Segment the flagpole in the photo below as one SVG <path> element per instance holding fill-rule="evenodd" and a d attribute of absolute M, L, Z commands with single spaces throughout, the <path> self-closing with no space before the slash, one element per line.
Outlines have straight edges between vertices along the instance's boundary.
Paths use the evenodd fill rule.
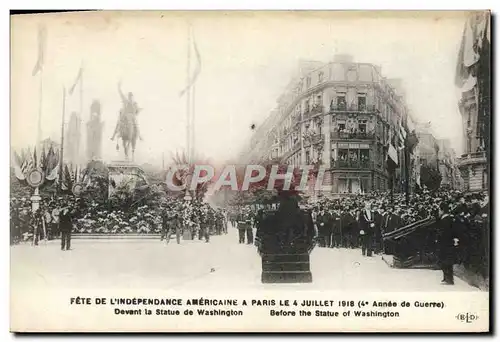
<path fill-rule="evenodd" d="M 190 94 L 191 94 L 190 79 L 190 75 L 191 41 L 191 33 L 189 25 L 188 28 L 188 41 L 187 48 L 188 46 L 187 55 L 187 66 L 186 79 L 186 83 L 188 87 L 186 91 L 186 115 L 187 121 L 186 125 L 187 143 L 187 156 L 188 162 L 191 162 L 190 149 L 191 149 L 190 142 L 191 144 L 190 133 L 191 129 L 190 128 L 190 115 L 191 117 L 190 110 L 191 99 Z"/>
<path fill-rule="evenodd" d="M 195 119 L 195 90 L 196 86 L 197 85 L 193 84 L 192 105 L 192 109 L 191 132 L 191 158 L 194 163 L 195 160 L 195 132 L 196 128 Z"/>
<path fill-rule="evenodd" d="M 40 152 L 41 150 L 41 142 L 42 130 L 41 126 L 42 108 L 43 100 L 42 102 L 43 94 L 43 66 L 40 71 L 39 93 L 39 104 L 38 123 L 37 140 L 36 145 L 39 152 L 37 156 L 37 160 L 35 160 L 35 163 L 37 167 L 39 166 L 39 162 L 41 154 Z"/>
<path fill-rule="evenodd" d="M 187 59 L 186 82 L 187 86 L 186 93 L 187 91 L 186 98 L 186 135 L 187 133 L 186 140 L 187 145 L 186 147 L 187 161 L 189 165 L 191 162 L 191 158 L 190 154 L 191 150 L 191 141 L 190 132 L 191 134 L 190 115 L 191 117 L 190 110 L 191 101 L 190 94 L 191 90 L 190 79 L 190 73 L 191 35 L 190 25 L 188 23 L 188 27 L 187 34 L 188 32 L 187 49 Z M 191 198 L 189 191 L 190 176 L 188 175 L 186 180 L 188 186 L 186 186 L 185 195 L 184 199 L 188 202 Z"/>
<path fill-rule="evenodd" d="M 63 168 L 64 160 L 64 136 L 65 114 L 65 108 L 66 94 L 66 90 L 64 86 L 63 89 L 63 105 L 62 112 L 61 133 L 61 145 L 60 150 L 59 171 L 59 190 L 62 191 L 63 174 L 64 166 Z"/>
<path fill-rule="evenodd" d="M 80 146 L 81 142 L 82 134 L 81 134 L 83 126 L 82 124 L 83 118 L 83 66 L 82 64 L 80 73 L 81 71 L 79 82 L 80 94 L 79 112 L 80 110 L 79 121 L 79 131 L 77 145 L 77 163 L 79 164 L 81 160 L 80 159 L 81 155 L 80 154 Z"/>

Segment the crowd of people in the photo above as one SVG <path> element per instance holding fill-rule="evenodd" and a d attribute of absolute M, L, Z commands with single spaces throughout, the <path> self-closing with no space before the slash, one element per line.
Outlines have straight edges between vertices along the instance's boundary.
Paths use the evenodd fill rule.
<path fill-rule="evenodd" d="M 374 254 L 395 254 L 403 256 L 427 252 L 435 256 L 435 260 L 444 270 L 443 284 L 453 284 L 453 279 L 450 275 L 450 264 L 462 264 L 487 277 L 489 261 L 488 195 L 483 192 L 477 193 L 464 193 L 456 190 L 442 189 L 433 192 L 425 190 L 412 194 L 408 198 L 402 193 L 374 192 L 336 199 L 324 198 L 314 202 L 301 203 L 302 208 L 311 213 L 316 231 L 316 243 L 321 248 L 359 248 L 364 256 L 370 257 Z M 272 210 L 270 205 L 253 205 L 234 209 L 228 218 L 239 228 L 239 242 L 244 243 L 247 236 L 247 243 L 253 243 L 252 227 L 259 230 L 259 223 L 267 210 Z M 408 238 L 396 241 L 385 238 L 393 232 L 403 231 L 404 236 L 404 228 L 429 222 L 428 229 L 422 229 L 416 234 L 407 233 Z"/>
<path fill-rule="evenodd" d="M 50 240 L 61 237 L 68 230 L 73 233 L 84 234 L 159 234 L 161 240 L 168 241 L 172 235 L 176 235 L 179 243 L 181 235 L 184 239 L 192 239 L 197 238 L 209 242 L 210 235 L 219 235 L 227 233 L 227 222 L 225 210 L 221 208 L 215 208 L 198 200 L 186 201 L 182 199 L 166 197 L 154 205 L 143 205 L 128 211 L 111 209 L 95 202 L 86 203 L 80 199 L 72 197 L 58 197 L 41 200 L 39 210 L 33 211 L 31 201 L 25 198 L 12 198 L 10 207 L 11 245 L 24 241 L 30 241 L 37 246 L 40 240 Z M 62 215 L 66 215 L 62 221 L 61 220 Z"/>
<path fill-rule="evenodd" d="M 362 254 L 368 257 L 379 253 L 409 255 L 413 252 L 409 243 L 411 235 L 401 247 L 386 237 L 413 224 L 433 220 L 434 229 L 420 230 L 426 232 L 424 238 L 420 235 L 415 243 L 425 245 L 425 249 L 433 251 L 440 264 L 446 259 L 444 283 L 454 283 L 449 274 L 449 264 L 461 263 L 486 276 L 488 271 L 489 240 L 488 197 L 486 193 L 464 193 L 456 190 L 442 189 L 430 192 L 424 189 L 407 197 L 401 193 L 388 193 L 374 192 L 334 199 L 324 197 L 314 202 L 301 202 L 302 209 L 311 213 L 316 233 L 316 243 L 321 248 L 360 248 Z M 65 250 L 70 248 L 71 233 L 90 234 L 159 234 L 161 240 L 168 242 L 173 235 L 179 244 L 183 240 L 199 239 L 209 242 L 211 235 L 227 234 L 229 223 L 238 230 L 238 243 L 254 244 L 254 229 L 258 230 L 269 206 L 246 205 L 227 209 L 215 208 L 199 200 L 185 201 L 180 198 L 165 197 L 153 206 L 143 205 L 130 211 L 112 210 L 93 202 L 87 203 L 74 197 L 66 198 L 43 199 L 38 210 L 32 211 L 30 202 L 27 198 L 11 199 L 11 243 L 29 240 L 36 246 L 42 238 L 48 240 L 61 237 L 61 248 Z M 442 235 L 444 224 L 449 226 Z"/>

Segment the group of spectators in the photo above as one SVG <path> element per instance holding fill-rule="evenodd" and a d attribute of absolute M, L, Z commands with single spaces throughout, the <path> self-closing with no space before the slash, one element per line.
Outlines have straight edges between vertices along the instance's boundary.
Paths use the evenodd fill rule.
<path fill-rule="evenodd" d="M 167 238 L 167 231 L 181 235 L 186 239 L 203 238 L 208 241 L 210 235 L 220 235 L 227 232 L 227 221 L 224 209 L 220 208 L 214 208 L 207 204 L 197 200 L 185 201 L 179 198 L 165 197 L 153 205 L 142 205 L 128 211 L 113 209 L 94 201 L 87 203 L 81 199 L 72 197 L 43 198 L 37 211 L 33 211 L 31 200 L 24 198 L 11 198 L 10 214 L 11 244 L 16 244 L 23 241 L 31 241 L 36 245 L 41 240 L 49 240 L 60 238 L 66 228 L 61 229 L 60 215 L 65 209 L 69 211 L 71 218 L 70 222 L 66 224 L 72 233 L 87 234 L 160 234 L 163 239 Z"/>
<path fill-rule="evenodd" d="M 394 255 L 404 260 L 417 256 L 420 261 L 442 263 L 445 258 L 449 277 L 449 264 L 461 264 L 477 273 L 487 277 L 489 261 L 489 205 L 488 195 L 484 192 L 469 193 L 448 189 L 440 189 L 434 192 L 424 189 L 407 197 L 402 193 L 374 192 L 335 199 L 323 198 L 313 203 L 301 202 L 301 208 L 311 213 L 315 227 L 317 245 L 321 248 L 360 248 L 363 255 L 368 256 L 381 253 Z M 246 222 L 240 225 L 240 244 L 244 241 L 245 233 L 250 235 L 249 226 L 259 229 L 258 222 L 267 210 L 265 206 L 253 206 L 251 210 L 247 207 L 237 209 L 230 220 Z M 454 283 L 448 277 L 444 283 Z M 444 239 L 443 230 L 450 238 Z M 252 237 L 248 235 L 248 242 L 252 243 Z M 405 229 L 405 227 L 416 227 L 419 229 Z M 398 239 L 393 238 L 397 233 Z M 448 228 L 442 227 L 449 224 Z"/>

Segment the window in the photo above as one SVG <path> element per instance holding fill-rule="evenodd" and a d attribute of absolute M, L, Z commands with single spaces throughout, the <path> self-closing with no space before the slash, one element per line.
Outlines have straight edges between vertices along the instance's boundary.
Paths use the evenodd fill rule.
<path fill-rule="evenodd" d="M 366 110 L 366 94 L 358 94 L 358 110 L 362 111 Z"/>
<path fill-rule="evenodd" d="M 366 133 L 367 127 L 367 120 L 360 120 L 358 126 L 358 130 L 359 128 L 360 133 Z"/>
<path fill-rule="evenodd" d="M 346 108 L 346 98 L 345 94 L 342 94 L 337 96 L 337 105 L 338 109 L 345 110 Z"/>
<path fill-rule="evenodd" d="M 346 128 L 346 124 L 344 123 L 339 123 L 338 125 L 338 129 L 340 132 L 345 130 Z"/>
<path fill-rule="evenodd" d="M 318 83 L 324 82 L 323 81 L 324 74 L 323 72 L 319 72 L 318 75 Z"/>
<path fill-rule="evenodd" d="M 316 104 L 319 106 L 323 105 L 322 104 L 322 96 L 323 95 L 319 94 L 316 99 Z"/>
<path fill-rule="evenodd" d="M 307 113 L 308 113 L 310 108 L 309 100 L 307 100 L 305 101 L 305 105 L 304 112 Z"/>
<path fill-rule="evenodd" d="M 311 78 L 309 75 L 306 80 L 306 86 L 308 89 L 311 85 Z"/>
<path fill-rule="evenodd" d="M 306 151 L 305 153 L 306 161 L 306 165 L 309 165 L 310 163 L 310 151 Z"/>

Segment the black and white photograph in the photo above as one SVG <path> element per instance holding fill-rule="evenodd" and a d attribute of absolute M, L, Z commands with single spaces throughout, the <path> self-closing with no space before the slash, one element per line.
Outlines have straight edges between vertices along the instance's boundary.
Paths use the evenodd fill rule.
<path fill-rule="evenodd" d="M 298 331 L 321 332 L 486 332 L 489 328 L 490 257 L 491 73 L 491 12 L 482 11 L 98 11 L 11 15 L 10 69 L 11 73 L 10 152 L 10 311 L 12 332 L 291 332 Z"/>

